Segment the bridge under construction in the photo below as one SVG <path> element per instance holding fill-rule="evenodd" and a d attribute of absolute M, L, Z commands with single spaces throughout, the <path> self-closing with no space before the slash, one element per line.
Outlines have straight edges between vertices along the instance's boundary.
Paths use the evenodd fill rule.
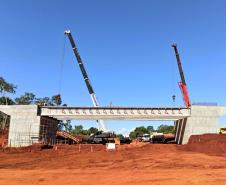
<path fill-rule="evenodd" d="M 179 144 L 186 144 L 190 136 L 192 135 L 208 133 L 218 133 L 220 127 L 219 118 L 226 115 L 226 107 L 216 106 L 192 106 L 189 108 L 170 108 L 126 107 L 41 107 L 34 105 L 0 105 L 0 111 L 10 116 L 10 124 L 8 142 L 8 146 L 26 146 L 39 141 L 41 139 L 48 139 L 54 143 L 57 126 L 60 120 L 96 120 L 100 119 L 107 120 L 149 120 L 174 121 L 176 133 L 176 142 Z"/>
<path fill-rule="evenodd" d="M 50 140 L 53 144 L 56 136 L 57 125 L 60 120 L 97 120 L 99 130 L 106 131 L 108 130 L 105 120 L 147 120 L 174 121 L 176 133 L 176 142 L 179 144 L 186 144 L 190 136 L 195 134 L 214 133 L 218 133 L 220 127 L 219 122 L 219 117 L 226 115 L 226 107 L 214 106 L 201 106 L 191 105 L 187 86 L 184 75 L 180 58 L 176 44 L 171 45 L 174 50 L 179 71 L 180 77 L 179 87 L 181 91 L 184 102 L 184 107 L 108 107 L 100 106 L 97 99 L 80 55 L 74 40 L 70 31 L 68 30 L 64 32 L 68 37 L 77 61 L 93 104 L 93 107 L 69 107 L 26 105 L 0 105 L 0 111 L 10 116 L 10 122 L 8 142 L 8 146 L 26 146 L 44 139 Z M 172 97 L 175 102 L 175 94 Z"/>

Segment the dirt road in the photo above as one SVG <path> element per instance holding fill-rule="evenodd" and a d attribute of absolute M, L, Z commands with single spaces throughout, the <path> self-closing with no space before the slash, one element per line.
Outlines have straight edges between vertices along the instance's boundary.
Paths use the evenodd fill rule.
<path fill-rule="evenodd" d="M 116 184 L 119 185 L 123 184 L 130 185 L 134 184 L 145 185 L 149 184 L 158 185 L 181 185 L 185 184 L 190 185 L 207 185 L 226 184 L 226 152 L 210 153 L 202 153 L 195 151 L 188 151 L 187 149 L 191 150 L 191 146 L 187 147 L 174 145 L 154 144 L 136 145 L 132 145 L 122 146 L 117 152 L 106 152 L 104 146 L 92 145 L 93 152 L 91 152 L 91 145 L 86 145 L 81 147 L 81 153 L 77 145 L 71 146 L 58 146 L 57 150 L 52 149 L 39 151 L 22 151 L 0 152 L 0 185 L 22 185 L 26 184 L 49 185 L 56 185 L 60 184 L 69 185 L 85 185 L 89 184 L 108 185 Z"/>

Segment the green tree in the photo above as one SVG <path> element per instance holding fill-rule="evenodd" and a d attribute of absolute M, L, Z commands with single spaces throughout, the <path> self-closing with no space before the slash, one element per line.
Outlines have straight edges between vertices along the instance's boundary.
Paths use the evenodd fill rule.
<path fill-rule="evenodd" d="M 157 130 L 158 132 L 166 134 L 170 133 L 174 133 L 174 126 L 167 125 L 163 125 L 163 124 L 159 126 Z"/>
<path fill-rule="evenodd" d="M 135 139 L 137 137 L 137 133 L 133 131 L 131 131 L 129 135 L 129 136 L 131 139 Z"/>
<path fill-rule="evenodd" d="M 124 136 L 121 134 L 117 134 L 116 137 L 120 139 L 124 139 Z"/>
<path fill-rule="evenodd" d="M 62 102 L 61 95 L 59 94 L 52 96 L 51 101 L 53 105 L 58 106 L 62 104 Z"/>
<path fill-rule="evenodd" d="M 73 129 L 71 124 L 71 120 L 62 120 L 60 121 L 59 122 L 59 123 L 57 127 L 58 130 L 63 130 L 67 132 L 72 133 Z"/>
<path fill-rule="evenodd" d="M 58 95 L 53 95 L 51 98 L 47 97 L 40 98 L 36 98 L 35 101 L 36 104 L 42 106 L 58 106 L 62 104 L 62 100 L 60 94 L 56 94 Z M 63 104 L 63 106 L 68 106 L 65 104 Z"/>
<path fill-rule="evenodd" d="M 83 135 L 89 135 L 88 130 L 83 129 L 81 133 Z"/>
<path fill-rule="evenodd" d="M 73 129 L 71 124 L 71 120 L 66 120 L 64 124 L 64 128 L 66 132 L 72 133 Z"/>
<path fill-rule="evenodd" d="M 19 97 L 15 99 L 16 104 L 23 105 L 28 105 L 32 103 L 32 101 L 33 103 L 35 99 L 35 95 L 33 93 L 25 92 L 24 95 L 22 95 Z"/>
<path fill-rule="evenodd" d="M 1 93 L 0 101 L 0 105 L 11 105 L 15 104 L 15 103 L 12 99 L 5 95 L 10 94 L 14 94 L 16 91 L 16 86 L 13 84 L 8 82 L 2 77 L 0 77 L 0 95 Z M 9 121 L 9 116 L 1 112 L 0 113 L 0 128 L 2 129 L 6 129 L 4 128 L 8 127 Z"/>
<path fill-rule="evenodd" d="M 147 129 L 149 133 L 152 132 L 154 132 L 155 131 L 153 126 L 147 126 Z"/>
<path fill-rule="evenodd" d="M 57 130 L 59 131 L 64 130 L 64 124 L 62 120 L 60 120 L 57 126 Z"/>
<path fill-rule="evenodd" d="M 3 96 L 1 97 L 0 98 L 0 105 L 14 105 L 15 103 L 13 99 L 12 101 L 12 99 L 8 97 Z"/>
<path fill-rule="evenodd" d="M 130 137 L 134 139 L 135 138 L 139 135 L 141 135 L 149 133 L 148 129 L 143 126 L 139 126 L 141 127 L 136 127 L 134 131 L 130 132 Z"/>
<path fill-rule="evenodd" d="M 89 135 L 89 131 L 84 129 L 85 128 L 81 125 L 75 125 L 73 131 L 71 132 L 75 135 Z"/>
<path fill-rule="evenodd" d="M 2 77 L 0 77 L 0 89 L 1 97 L 5 99 L 5 100 L 6 101 L 1 101 L 1 103 L 5 102 L 6 106 L 7 105 L 11 102 L 8 102 L 9 99 L 8 98 L 6 95 L 7 93 L 12 94 L 14 94 L 16 92 L 16 88 L 18 88 L 13 84 L 8 82 Z"/>
<path fill-rule="evenodd" d="M 83 130 L 84 132 L 83 127 L 82 125 L 75 125 L 73 130 L 73 134 L 77 135 L 82 134 L 83 134 Z"/>
<path fill-rule="evenodd" d="M 98 130 L 98 129 L 94 127 L 90 127 L 88 130 L 88 134 L 91 135 L 89 134 L 94 134 L 99 131 Z"/>
<path fill-rule="evenodd" d="M 2 77 L 0 77 L 0 93 L 9 93 L 14 94 L 16 92 L 16 88 L 18 88 L 13 84 L 8 82 Z"/>
<path fill-rule="evenodd" d="M 135 132 L 136 132 L 140 135 L 147 134 L 148 132 L 147 128 L 143 127 L 145 126 L 139 126 L 141 127 L 137 127 L 135 130 Z"/>
<path fill-rule="evenodd" d="M 46 97 L 42 98 L 36 98 L 35 101 L 36 104 L 42 106 L 52 106 L 53 105 L 49 97 Z"/>

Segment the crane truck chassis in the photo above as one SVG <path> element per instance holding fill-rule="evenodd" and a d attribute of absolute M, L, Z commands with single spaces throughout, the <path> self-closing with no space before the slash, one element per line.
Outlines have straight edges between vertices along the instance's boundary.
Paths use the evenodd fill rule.
<path fill-rule="evenodd" d="M 107 132 L 99 131 L 89 137 L 87 141 L 87 143 L 94 144 L 99 144 L 114 143 L 115 141 L 116 135 L 114 133 L 110 132 Z"/>
<path fill-rule="evenodd" d="M 92 144 L 104 144 L 108 143 L 123 144 L 129 144 L 133 141 L 128 137 L 126 137 L 119 139 L 114 132 L 108 132 L 98 131 L 98 132 L 92 135 L 88 138 L 87 143 Z"/>

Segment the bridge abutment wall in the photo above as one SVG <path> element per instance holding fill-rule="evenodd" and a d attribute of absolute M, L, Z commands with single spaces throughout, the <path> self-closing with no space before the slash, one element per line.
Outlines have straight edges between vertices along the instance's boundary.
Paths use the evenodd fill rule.
<path fill-rule="evenodd" d="M 5 114 L 10 115 L 10 121 L 8 139 L 8 146 L 14 147 L 27 146 L 28 146 L 43 140 L 48 141 L 55 141 L 56 133 L 57 126 L 58 122 L 57 120 L 52 118 L 39 116 L 38 111 L 38 106 L 34 105 L 12 105 L 8 106 L 4 105 L 0 105 L 0 111 L 4 112 Z"/>
<path fill-rule="evenodd" d="M 216 106 L 192 106 L 191 109 L 191 116 L 187 118 L 183 119 L 181 119 L 175 122 L 176 132 L 176 140 L 177 144 L 187 144 L 191 135 L 197 135 L 210 133 L 212 134 L 217 133 L 215 134 L 219 133 L 219 128 L 221 127 L 219 121 L 220 117 L 226 115 L 226 107 Z"/>

